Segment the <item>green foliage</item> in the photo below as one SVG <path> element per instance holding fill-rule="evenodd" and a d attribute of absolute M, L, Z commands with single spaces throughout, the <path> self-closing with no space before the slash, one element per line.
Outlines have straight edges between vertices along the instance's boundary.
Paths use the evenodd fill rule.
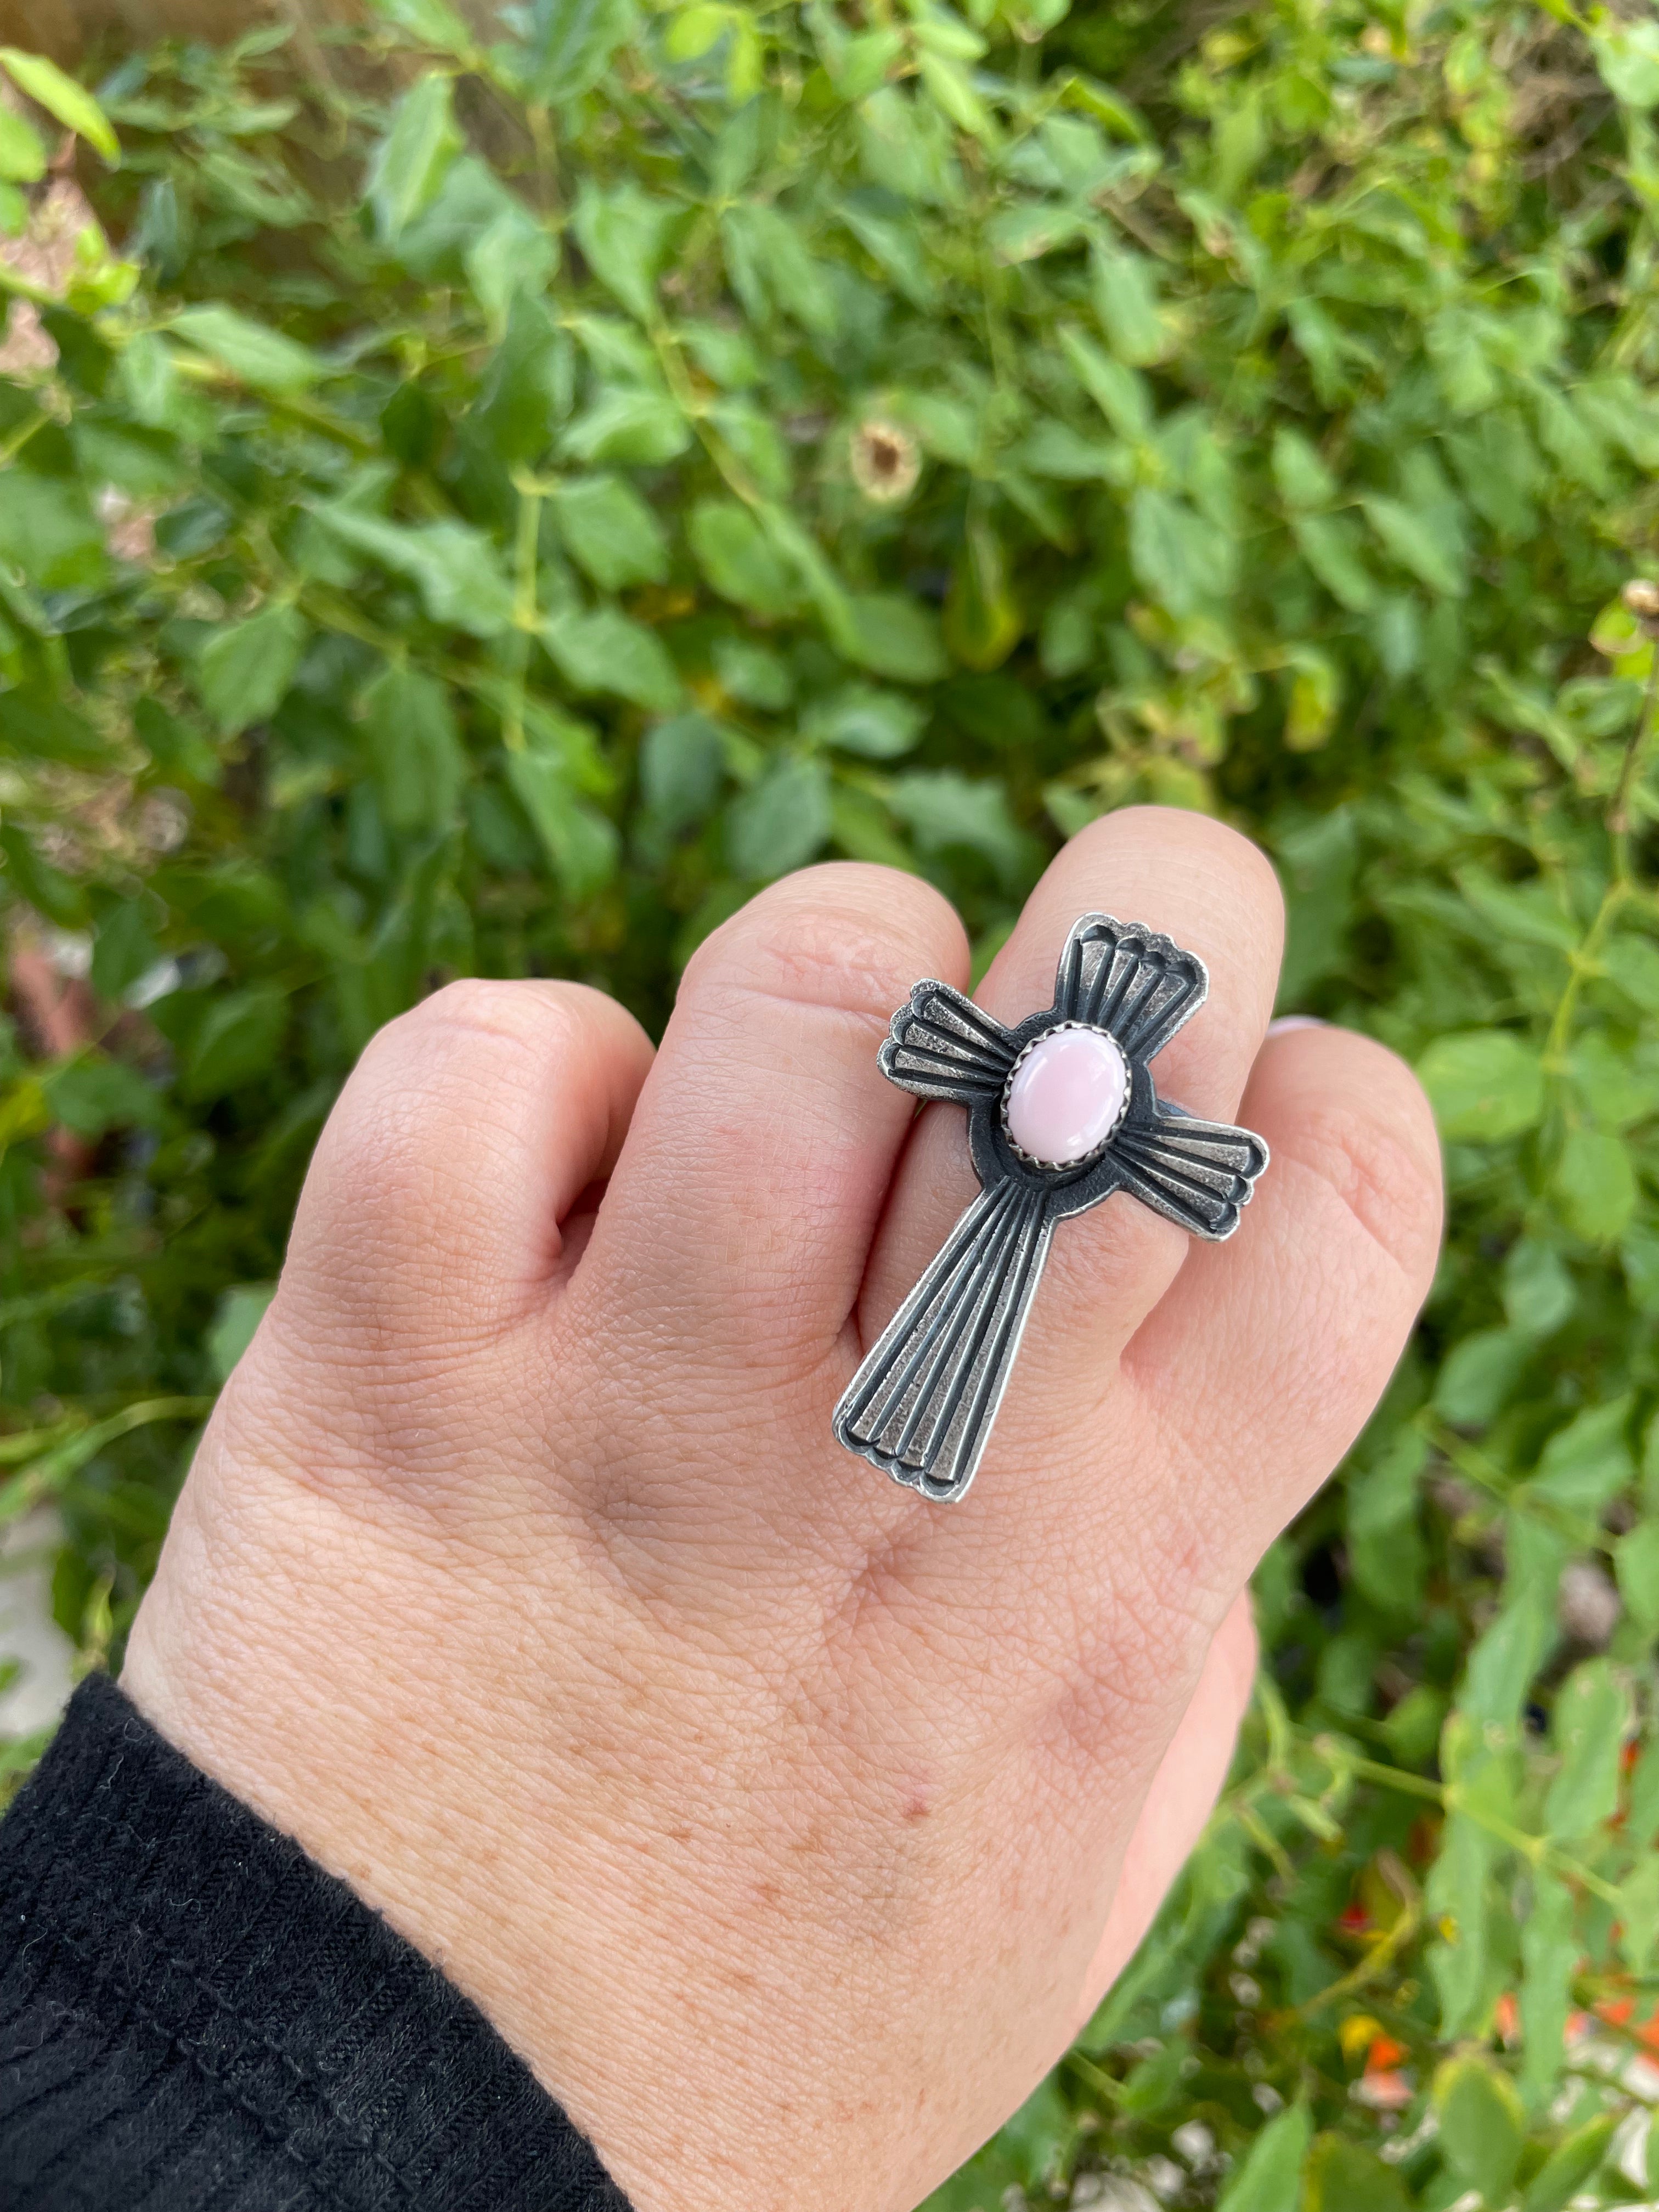
<path fill-rule="evenodd" d="M 19 985 L 1 1051 L 0 1519 L 58 1503 L 58 1614 L 89 1650 L 119 1649 L 201 1417 L 263 1311 L 309 1147 L 352 1059 L 377 1026 L 456 972 L 591 977 L 659 1025 L 690 949 L 763 881 L 824 854 L 921 870 L 956 899 L 988 957 L 1060 835 L 1138 798 L 1220 811 L 1267 844 L 1290 899 L 1284 1004 L 1373 1030 L 1422 1069 L 1448 1144 L 1449 1240 L 1431 1308 L 1382 1412 L 1258 1579 L 1265 1668 L 1224 1805 L 1140 1954 L 1070 2058 L 937 2202 L 965 2211 L 1064 2188 L 1083 2166 L 1150 2172 L 1170 2200 L 1243 2212 L 1627 2200 L 1642 2169 L 1650 2077 L 1625 2066 L 1659 2002 L 1655 1628 L 1659 1627 L 1659 1068 L 1652 643 L 1620 588 L 1647 564 L 1656 521 L 1659 46 L 1645 20 L 1477 0 L 1437 8 L 984 0 L 863 9 L 544 0 L 487 44 L 442 0 L 382 0 L 375 27 L 292 65 L 279 30 L 124 60 L 89 98 L 26 57 L 0 55 L 40 118 L 0 114 L 0 225 L 29 222 L 58 126 L 82 134 L 94 220 L 50 284 L 0 262 L 57 354 L 0 379 L 0 846 L 12 951 L 88 977 L 76 1042 Z"/>

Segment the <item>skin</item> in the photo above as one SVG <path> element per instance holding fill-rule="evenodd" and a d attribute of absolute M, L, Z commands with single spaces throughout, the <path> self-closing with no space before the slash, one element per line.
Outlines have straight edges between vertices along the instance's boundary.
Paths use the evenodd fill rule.
<path fill-rule="evenodd" d="M 1266 1035 L 1283 935 L 1278 884 L 1255 847 L 1202 817 L 1140 809 L 1092 824 L 1050 866 L 979 994 L 1005 1020 L 1048 1003 L 1066 930 L 1093 908 L 1152 923 L 1209 963 L 1210 1002 L 1154 1065 L 1164 1094 L 1265 1134 L 1273 1159 L 1232 1242 L 1207 1248 L 1121 1195 L 1060 1229 L 998 1427 L 969 1499 L 942 1508 L 887 1482 L 831 1440 L 830 1413 L 856 1365 L 975 1189 L 959 1109 L 915 1110 L 874 1066 L 889 1016 L 922 975 L 967 985 L 969 949 L 953 910 L 922 882 L 872 867 L 830 865 L 775 884 L 708 940 L 691 962 L 659 1053 L 612 1001 L 568 982 L 457 983 L 389 1026 L 364 1054 L 318 1146 L 277 1297 L 211 1419 L 131 1642 L 124 1684 L 162 1732 L 350 1885 L 470 1995 L 588 2135 L 639 2211 L 908 2212 L 1031 2091 L 1125 1964 L 1223 1782 L 1255 1662 L 1245 1584 L 1265 1547 L 1329 1473 L 1373 1408 L 1431 1280 L 1440 1229 L 1439 1157 L 1429 1111 L 1410 1072 L 1376 1043 L 1329 1028 Z"/>

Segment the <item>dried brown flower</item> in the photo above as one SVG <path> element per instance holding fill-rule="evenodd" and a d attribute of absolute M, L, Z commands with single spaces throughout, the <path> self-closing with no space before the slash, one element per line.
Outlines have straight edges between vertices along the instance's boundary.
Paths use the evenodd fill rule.
<path fill-rule="evenodd" d="M 860 424 L 851 441 L 850 463 L 853 477 L 866 497 L 878 504 L 896 504 L 907 499 L 915 488 L 921 474 L 921 452 L 912 433 L 887 419 L 872 418 Z"/>
<path fill-rule="evenodd" d="M 1645 635 L 1651 640 L 1659 640 L 1659 584 L 1648 579 L 1632 579 L 1624 586 L 1620 594 L 1622 603 L 1637 622 Z"/>

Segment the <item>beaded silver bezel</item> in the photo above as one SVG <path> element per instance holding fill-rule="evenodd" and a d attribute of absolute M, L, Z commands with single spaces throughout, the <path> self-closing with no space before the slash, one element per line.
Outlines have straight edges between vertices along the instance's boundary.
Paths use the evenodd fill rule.
<path fill-rule="evenodd" d="M 1053 1024 L 1030 1039 L 1014 1059 L 1003 1089 L 999 1109 L 1001 1133 L 1009 1150 L 1027 1167 L 1051 1173 L 1078 1171 L 1098 1160 L 1121 1127 L 1128 1111 L 1133 1088 L 1133 1069 L 1116 1037 L 1101 1025 L 1069 1018 Z M 1007 1116 L 1012 1088 L 1020 1069 L 1034 1050 L 1050 1037 L 1066 1031 L 1085 1031 L 1104 1038 L 1118 1057 L 1123 1073 L 1122 1097 L 1115 1119 L 1097 1144 L 1087 1152 L 1066 1161 L 1048 1159 L 1028 1152 L 1013 1137 Z"/>

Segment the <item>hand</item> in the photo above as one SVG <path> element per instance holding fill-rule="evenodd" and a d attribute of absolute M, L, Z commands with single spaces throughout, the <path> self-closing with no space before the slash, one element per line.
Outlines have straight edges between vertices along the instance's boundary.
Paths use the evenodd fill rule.
<path fill-rule="evenodd" d="M 1439 1210 L 1437 1139 L 1414 1079 L 1376 1043 L 1328 1028 L 1264 1037 L 1280 953 L 1280 897 L 1255 848 L 1204 817 L 1141 810 L 1093 824 L 1049 867 L 980 994 L 1005 1019 L 1049 1003 L 1058 951 L 1078 914 L 1100 908 L 1164 928 L 1210 965 L 1210 1002 L 1155 1064 L 1161 1093 L 1265 1134 L 1273 1159 L 1232 1243 L 1206 1248 L 1121 1195 L 1060 1228 L 997 1430 L 970 1497 L 942 1508 L 885 1481 L 831 1440 L 830 1412 L 862 1355 L 975 1190 L 959 1109 L 914 1109 L 875 1067 L 889 1016 L 920 976 L 968 981 L 961 924 L 923 882 L 873 868 L 832 865 L 775 884 L 707 942 L 690 964 L 659 1054 L 608 999 L 571 983 L 458 983 L 382 1031 L 347 1085 L 317 1149 L 277 1297 L 204 1436 L 130 1647 L 125 1684 L 161 1730 L 357 1890 L 471 1995 L 586 2131 L 640 2211 L 908 2212 L 1031 2090 L 1127 1960 L 1221 1784 L 1254 1665 L 1246 1578 L 1359 1430 L 1395 1363 L 1435 1265 Z"/>

